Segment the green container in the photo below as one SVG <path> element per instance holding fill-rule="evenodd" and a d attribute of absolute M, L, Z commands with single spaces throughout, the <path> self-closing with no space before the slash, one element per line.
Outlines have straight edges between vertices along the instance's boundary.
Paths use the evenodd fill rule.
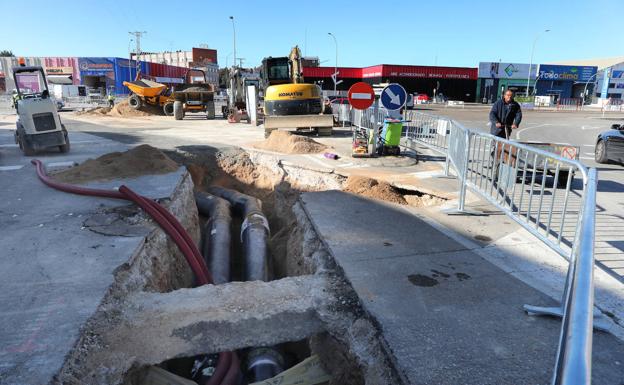
<path fill-rule="evenodd" d="M 399 146 L 402 132 L 403 123 L 399 121 L 400 122 L 391 122 L 386 120 L 384 123 L 384 127 L 382 132 L 385 146 Z"/>

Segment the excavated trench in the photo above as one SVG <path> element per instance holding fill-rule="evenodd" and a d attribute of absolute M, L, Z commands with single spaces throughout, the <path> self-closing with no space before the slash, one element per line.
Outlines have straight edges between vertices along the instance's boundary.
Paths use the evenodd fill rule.
<path fill-rule="evenodd" d="M 302 192 L 336 189 L 400 204 L 427 206 L 443 203 L 444 198 L 391 186 L 373 179 L 357 177 L 350 178 L 334 173 L 303 168 L 282 162 L 273 155 L 236 149 L 217 151 L 209 147 L 196 146 L 166 152 L 169 158 L 186 167 L 190 176 L 179 185 L 177 197 L 168 202 L 169 208 L 176 216 L 186 216 L 185 226 L 197 230 L 190 235 L 202 246 L 210 235 L 199 232 L 210 219 L 203 215 L 197 216 L 191 188 L 197 194 L 215 194 L 215 186 L 257 198 L 268 221 L 267 255 L 269 276 L 266 283 L 247 282 L 241 227 L 247 226 L 241 215 L 232 215 L 230 224 L 230 244 L 229 283 L 191 289 L 195 294 L 183 291 L 194 286 L 193 277 L 176 247 L 159 231 L 151 232 L 137 261 L 119 269 L 116 286 L 112 288 L 99 313 L 87 326 L 79 344 L 58 379 L 59 383 L 83 383 L 86 376 L 93 383 L 147 384 L 150 368 L 154 365 L 187 379 L 204 370 L 206 384 L 215 372 L 220 352 L 235 350 L 241 360 L 240 383 L 248 383 L 250 370 L 246 370 L 254 355 L 265 354 L 260 361 L 277 361 L 284 370 L 312 355 L 317 355 L 326 371 L 332 374 L 330 384 L 401 384 L 376 327 L 361 308 L 357 297 L 314 230 L 298 198 Z M 198 318 L 194 327 L 173 328 L 172 336 L 185 338 L 184 346 L 176 346 L 177 339 L 154 341 L 157 332 L 136 332 L 160 325 Z M 219 311 L 206 313 L 202 298 L 217 302 L 214 308 L 233 310 L 235 317 L 230 319 Z M 192 303 L 186 308 L 186 300 L 197 297 L 197 310 Z M 214 321 L 201 319 L 207 314 L 218 314 Z M 234 299 L 219 304 L 218 297 Z M 249 320 L 236 311 L 249 313 Z M 262 296 L 265 290 L 270 291 L 266 298 Z M 290 287 L 299 293 L 288 293 Z M 270 350 L 258 353 L 258 348 Z"/>

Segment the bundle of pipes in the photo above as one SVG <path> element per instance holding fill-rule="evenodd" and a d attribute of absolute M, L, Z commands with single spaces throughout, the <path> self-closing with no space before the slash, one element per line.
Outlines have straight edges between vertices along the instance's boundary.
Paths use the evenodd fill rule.
<path fill-rule="evenodd" d="M 209 264 L 213 272 L 224 272 L 226 268 L 215 264 L 225 264 L 229 275 L 229 247 L 230 237 L 219 233 L 229 228 L 231 221 L 229 214 L 230 204 L 232 211 L 243 219 L 240 232 L 243 251 L 244 281 L 251 281 L 257 280 L 268 281 L 271 277 L 269 266 L 268 239 L 270 235 L 270 230 L 268 221 L 262 210 L 261 201 L 254 197 L 232 190 L 220 187 L 213 187 L 209 190 L 213 195 L 202 193 L 196 193 L 196 200 L 199 212 L 210 218 L 205 227 L 205 242 L 209 242 L 208 253 Z M 255 347 L 248 352 L 247 365 L 247 371 L 251 382 L 257 382 L 272 378 L 284 370 L 283 357 L 275 347 Z"/>
<path fill-rule="evenodd" d="M 88 188 L 57 182 L 48 177 L 41 161 L 32 159 L 31 163 L 35 165 L 38 177 L 43 183 L 55 189 L 74 194 L 127 200 L 135 203 L 151 216 L 172 239 L 183 254 L 195 276 L 198 286 L 213 283 L 213 279 L 197 247 L 188 233 L 172 214 L 162 206 L 153 200 L 137 194 L 123 184 L 117 191 Z M 240 376 L 240 363 L 235 352 L 221 352 L 214 373 L 205 385 L 232 385 L 237 384 Z"/>

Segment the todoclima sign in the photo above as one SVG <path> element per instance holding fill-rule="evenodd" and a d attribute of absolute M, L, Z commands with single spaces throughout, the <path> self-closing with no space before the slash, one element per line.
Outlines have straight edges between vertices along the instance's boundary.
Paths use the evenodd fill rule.
<path fill-rule="evenodd" d="M 543 80 L 568 81 L 585 82 L 589 81 L 597 72 L 597 66 L 576 66 L 554 65 L 548 65 L 542 64 L 539 68 L 539 78 Z"/>

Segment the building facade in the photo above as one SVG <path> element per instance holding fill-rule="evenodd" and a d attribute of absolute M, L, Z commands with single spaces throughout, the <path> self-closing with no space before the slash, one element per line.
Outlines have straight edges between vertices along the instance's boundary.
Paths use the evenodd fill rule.
<path fill-rule="evenodd" d="M 551 96 L 554 101 L 567 98 L 582 98 L 585 91 L 590 95 L 593 90 L 593 83 L 597 70 L 597 66 L 549 64 L 532 65 L 529 69 L 529 64 L 521 63 L 487 62 L 479 62 L 479 80 L 477 84 L 477 100 L 486 103 L 490 103 L 501 97 L 505 90 L 510 89 L 519 95 L 526 95 L 528 90 L 530 95 L 545 96 Z"/>
<path fill-rule="evenodd" d="M 103 93 L 112 92 L 118 95 L 127 95 L 130 91 L 123 85 L 123 81 L 130 81 L 136 79 L 137 69 L 137 62 L 126 58 L 106 57 L 25 57 L 25 65 L 30 66 L 41 66 L 45 70 L 49 85 L 84 85 L 94 93 Z M 181 83 L 188 68 L 179 67 L 147 62 L 140 62 L 140 72 L 162 83 L 169 84 Z M 0 70 L 4 75 L 4 87 L 0 93 L 10 92 L 16 87 L 12 77 L 12 68 L 18 65 L 18 57 L 1 57 L 0 62 Z"/>
<path fill-rule="evenodd" d="M 194 68 L 203 70 L 206 74 L 207 82 L 214 85 L 218 85 L 218 69 L 217 50 L 206 48 L 194 48 L 188 51 L 169 51 L 154 53 L 146 52 L 139 54 L 139 60 L 146 62 L 186 68 Z M 131 57 L 136 60 L 136 54 L 132 53 Z"/>
<path fill-rule="evenodd" d="M 560 99 L 569 98 L 584 98 L 586 89 L 589 96 L 593 91 L 593 81 L 597 72 L 597 66 L 591 66 L 558 65 L 548 64 L 540 64 L 537 77 L 536 86 L 536 95 L 545 96 L 552 96 L 555 102 Z"/>
<path fill-rule="evenodd" d="M 362 81 L 372 84 L 387 83 L 399 83 L 410 93 L 426 94 L 430 96 L 437 95 L 443 95 L 450 99 L 471 102 L 475 100 L 475 92 L 478 72 L 477 68 L 462 67 L 419 66 L 382 64 L 363 68 L 345 67 L 338 67 L 338 79 L 343 81 L 337 86 L 337 90 L 348 90 L 350 86 L 357 82 Z M 304 77 L 307 82 L 314 82 L 320 85 L 324 90 L 333 90 L 334 85 L 331 76 L 334 72 L 335 67 L 304 67 Z"/>
<path fill-rule="evenodd" d="M 535 80 L 538 66 L 520 63 L 496 62 L 480 62 L 478 69 L 478 77 L 476 93 L 477 97 L 476 100 L 485 103 L 491 103 L 502 96 L 502 92 L 507 89 L 511 89 L 518 94 L 522 94 L 526 93 L 527 85 L 527 79 L 530 79 L 529 86 L 532 93 L 535 86 Z"/>
<path fill-rule="evenodd" d="M 598 73 L 596 82 L 597 86 L 595 92 L 596 102 L 601 103 L 610 100 L 624 100 L 624 62 L 622 62 L 603 69 Z"/>

